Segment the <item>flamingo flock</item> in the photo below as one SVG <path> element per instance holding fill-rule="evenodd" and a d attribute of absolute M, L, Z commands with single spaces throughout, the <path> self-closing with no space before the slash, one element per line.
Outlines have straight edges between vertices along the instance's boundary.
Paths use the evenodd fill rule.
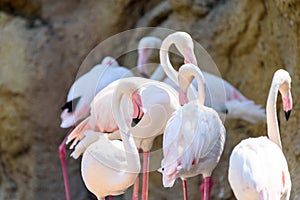
<path fill-rule="evenodd" d="M 263 108 L 247 98 L 226 80 L 201 70 L 198 65 L 197 57 L 194 53 L 194 43 L 192 38 L 187 32 L 176 32 L 167 36 L 164 40 L 154 37 L 144 37 L 139 41 L 137 67 L 141 77 L 136 77 L 125 67 L 121 67 L 115 59 L 111 57 L 104 58 L 101 64 L 97 65 L 74 82 L 69 91 L 66 104 L 62 107 L 61 122 L 61 128 L 73 127 L 60 146 L 59 150 L 64 178 L 66 193 L 66 199 L 70 200 L 65 161 L 66 157 L 66 145 L 71 143 L 70 149 L 74 149 L 71 156 L 76 159 L 82 155 L 81 166 L 81 175 L 86 186 L 99 200 L 124 193 L 129 187 L 133 186 L 132 200 L 139 200 L 139 175 L 142 169 L 142 185 L 141 200 L 148 200 L 148 190 L 150 154 L 154 140 L 158 135 L 163 135 L 161 168 L 157 171 L 162 173 L 162 186 L 171 188 L 179 177 L 182 182 L 184 200 L 188 199 L 187 178 L 202 175 L 202 182 L 200 186 L 201 199 L 206 200 L 210 199 L 213 182 L 212 173 L 219 161 L 225 146 L 226 134 L 223 117 L 242 119 L 250 123 L 267 122 L 267 137 L 250 138 L 242 141 L 233 149 L 229 161 L 228 180 L 236 198 L 240 200 L 265 199 L 272 199 L 276 200 L 289 199 L 291 188 L 291 181 L 287 162 L 283 153 L 278 126 L 276 108 L 276 102 L 278 90 L 282 97 L 283 107 L 288 121 L 292 109 L 291 78 L 288 72 L 282 69 L 275 71 L 267 102 L 266 113 Z M 169 48 L 173 43 L 184 58 L 184 63 L 177 72 L 173 67 L 169 57 Z M 153 49 L 159 49 L 160 63 L 152 75 L 147 65 Z M 143 157 L 141 165 L 140 154 L 141 150 Z"/>

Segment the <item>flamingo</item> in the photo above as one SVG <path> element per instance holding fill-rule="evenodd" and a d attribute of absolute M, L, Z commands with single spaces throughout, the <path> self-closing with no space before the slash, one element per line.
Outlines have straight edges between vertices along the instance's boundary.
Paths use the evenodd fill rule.
<path fill-rule="evenodd" d="M 90 130 L 85 131 L 85 137 L 79 143 L 72 154 L 75 159 L 84 151 L 82 159 L 81 168 L 82 177 L 87 188 L 96 195 L 98 199 L 104 200 L 105 196 L 122 194 L 127 188 L 134 184 L 140 170 L 140 164 L 138 152 L 129 128 L 121 111 L 121 100 L 124 94 L 125 95 L 132 99 L 132 103 L 134 108 L 134 117 L 140 120 L 143 115 L 142 107 L 142 100 L 140 95 L 135 92 L 136 88 L 136 85 L 122 82 L 122 84 L 118 84 L 112 98 L 112 114 L 120 131 L 122 142 L 118 140 L 112 141 L 107 138 L 104 134 Z"/>
<path fill-rule="evenodd" d="M 61 114 L 62 121 L 60 126 L 63 128 L 75 127 L 76 124 L 88 116 L 90 108 L 89 106 L 94 96 L 111 82 L 120 78 L 133 76 L 133 74 L 127 69 L 123 67 L 120 67 L 118 63 L 114 58 L 108 56 L 103 59 L 101 64 L 95 66 L 88 72 L 82 76 L 72 84 L 67 97 L 67 101 L 63 107 L 62 106 L 63 111 Z M 66 200 L 70 200 L 70 195 L 69 191 L 67 174 L 66 165 L 66 137 L 62 142 L 59 147 L 59 154 L 63 173 L 66 196 Z M 74 130 L 72 128 L 70 131 Z"/>
<path fill-rule="evenodd" d="M 218 162 L 223 151 L 225 140 L 225 129 L 216 111 L 211 108 L 204 106 L 205 94 L 205 80 L 203 75 L 199 68 L 192 64 L 185 64 L 179 68 L 179 86 L 180 102 L 182 106 L 177 109 L 169 120 L 165 129 L 163 140 L 163 157 L 162 164 L 163 183 L 164 187 L 172 187 L 176 179 L 180 177 L 182 180 L 184 192 L 184 199 L 187 199 L 186 180 L 187 178 L 202 174 L 204 178 L 202 186 L 202 199 L 209 200 L 212 183 L 211 175 Z M 196 78 L 198 85 L 198 99 L 189 102 L 186 92 L 194 77 Z"/>
<path fill-rule="evenodd" d="M 138 104 L 129 105 L 124 98 L 120 100 L 120 104 L 124 107 L 129 108 L 124 111 L 124 113 L 127 123 L 131 123 L 131 130 L 137 148 L 143 150 L 143 178 L 142 199 L 145 200 L 148 198 L 148 182 L 149 160 L 149 152 L 152 146 L 153 140 L 159 135 L 163 133 L 167 121 L 175 109 L 179 106 L 178 93 L 170 86 L 162 82 L 138 77 L 131 77 L 117 80 L 109 85 L 97 94 L 91 104 L 91 115 L 85 119 L 82 123 L 75 128 L 72 133 L 68 136 L 67 143 L 73 141 L 70 147 L 71 149 L 76 145 L 78 141 L 82 139 L 86 130 L 92 130 L 102 132 L 113 132 L 117 133 L 119 128 L 112 114 L 110 107 L 113 100 L 113 93 L 119 85 L 135 85 L 136 88 L 141 87 L 135 92 L 141 96 L 142 102 Z M 135 116 L 138 112 L 141 119 L 136 116 L 132 119 L 132 112 Z M 132 92 L 132 87 L 127 88 Z"/>
<path fill-rule="evenodd" d="M 220 113 L 228 112 L 227 113 L 226 117 L 234 119 L 242 119 L 252 123 L 256 123 L 261 121 L 265 121 L 265 111 L 260 105 L 256 105 L 253 101 L 248 99 L 229 83 L 227 81 L 207 72 L 203 72 L 203 74 L 207 84 L 207 93 L 205 101 L 205 105 L 212 107 Z M 171 85 L 176 89 L 178 89 L 177 71 L 175 71 L 169 60 L 168 53 L 169 47 L 174 43 L 177 48 L 184 57 L 186 63 L 192 63 L 197 66 L 197 61 L 194 52 L 194 48 L 193 41 L 190 35 L 184 32 L 175 32 L 164 39 L 163 43 L 161 45 L 160 57 L 161 63 L 150 78 L 152 79 L 162 81 Z M 160 39 L 155 37 L 146 37 L 144 42 L 151 46 L 157 49 Z M 147 70 L 139 66 L 142 64 L 147 62 L 145 58 L 148 58 L 149 50 L 143 57 L 144 51 L 139 51 L 140 55 L 139 57 L 144 58 L 144 63 L 138 63 L 139 72 L 144 74 L 148 72 Z M 195 78 L 192 83 L 195 88 L 197 88 L 197 83 Z M 168 76 L 168 77 L 164 79 L 164 70 Z M 225 91 L 226 98 L 223 96 Z M 149 77 L 149 73 L 145 75 Z"/>
<path fill-rule="evenodd" d="M 277 119 L 276 106 L 278 91 L 281 93 L 283 105 L 283 109 L 287 120 L 288 120 L 292 109 L 292 98 L 290 90 L 291 86 L 291 78 L 288 72 L 282 69 L 280 69 L 275 72 L 268 96 L 266 108 L 267 108 L 267 133 L 268 137 L 263 136 L 255 138 L 249 138 L 242 141 L 233 149 L 230 158 L 228 176 L 230 185 L 237 199 L 250 200 L 258 199 L 263 200 L 269 199 L 276 200 L 289 199 L 291 190 L 291 180 L 286 159 L 282 151 L 282 147 Z"/>

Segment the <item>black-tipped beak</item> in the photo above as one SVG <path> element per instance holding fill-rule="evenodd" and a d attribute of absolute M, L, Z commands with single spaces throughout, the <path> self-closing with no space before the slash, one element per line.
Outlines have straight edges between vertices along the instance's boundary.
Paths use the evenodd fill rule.
<path fill-rule="evenodd" d="M 287 111 L 285 111 L 285 114 L 286 120 L 287 122 L 289 118 L 291 113 L 291 110 Z"/>
<path fill-rule="evenodd" d="M 141 119 L 142 118 L 133 118 L 131 123 L 131 127 L 135 127 L 139 122 Z"/>

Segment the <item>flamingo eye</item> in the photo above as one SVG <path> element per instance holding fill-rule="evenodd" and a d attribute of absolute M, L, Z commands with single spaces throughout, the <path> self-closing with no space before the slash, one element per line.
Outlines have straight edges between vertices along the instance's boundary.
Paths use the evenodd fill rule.
<path fill-rule="evenodd" d="M 73 112 L 75 110 L 78 103 L 81 97 L 78 97 L 74 99 L 65 103 L 64 106 L 61 107 L 62 111 L 63 110 L 67 109 L 68 111 L 68 113 Z"/>

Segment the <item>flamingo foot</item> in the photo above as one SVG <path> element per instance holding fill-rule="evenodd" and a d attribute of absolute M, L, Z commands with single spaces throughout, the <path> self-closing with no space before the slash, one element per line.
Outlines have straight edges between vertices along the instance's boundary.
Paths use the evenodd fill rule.
<path fill-rule="evenodd" d="M 211 176 L 207 177 L 206 176 L 203 180 L 202 184 L 200 186 L 200 190 L 202 198 L 202 200 L 209 200 L 210 198 L 211 189 L 213 185 L 213 180 Z"/>
<path fill-rule="evenodd" d="M 142 193 L 142 200 L 148 200 L 148 187 L 149 171 L 149 157 L 150 159 L 149 154 L 150 153 L 148 150 L 147 152 L 143 152 L 143 176 Z"/>
<path fill-rule="evenodd" d="M 60 145 L 58 149 L 59 151 L 59 155 L 61 163 L 61 166 L 63 174 L 64 184 L 65 188 L 66 200 L 70 200 L 70 196 L 68 180 L 67 174 L 66 163 L 66 141 L 67 137 L 66 136 Z"/>
<path fill-rule="evenodd" d="M 184 179 L 182 179 L 182 183 L 183 189 L 184 200 L 188 200 L 188 195 L 187 191 L 186 180 Z"/>

